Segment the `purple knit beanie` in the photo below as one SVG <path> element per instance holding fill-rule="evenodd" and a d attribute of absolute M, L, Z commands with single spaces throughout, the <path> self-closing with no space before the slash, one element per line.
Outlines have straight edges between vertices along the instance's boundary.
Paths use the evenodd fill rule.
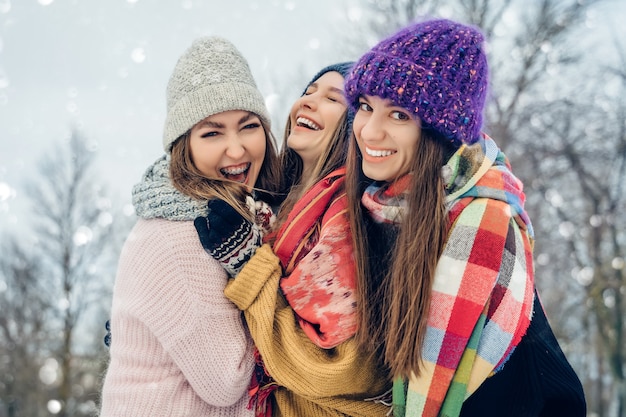
<path fill-rule="evenodd" d="M 386 99 L 419 117 L 424 125 L 437 131 L 456 145 L 471 144 L 479 139 L 488 84 L 488 67 L 483 45 L 484 37 L 478 29 L 445 19 L 440 19 L 413 24 L 382 41 L 361 57 L 353 67 L 345 82 L 345 93 L 350 106 L 357 110 L 359 97 L 363 95 L 376 96 Z"/>

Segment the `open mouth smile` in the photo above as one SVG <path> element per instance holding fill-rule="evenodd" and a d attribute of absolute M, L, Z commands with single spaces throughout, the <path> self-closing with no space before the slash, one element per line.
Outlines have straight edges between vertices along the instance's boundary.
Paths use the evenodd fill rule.
<path fill-rule="evenodd" d="M 237 165 L 225 167 L 219 170 L 222 175 L 227 179 L 233 181 L 241 183 L 246 183 L 251 165 L 251 163 L 247 162 L 249 163 L 245 163 Z"/>
<path fill-rule="evenodd" d="M 321 130 L 321 128 L 318 124 L 313 121 L 302 116 L 296 118 L 296 125 L 298 126 L 307 128 L 312 130 L 317 131 Z"/>
<path fill-rule="evenodd" d="M 368 147 L 365 147 L 365 150 L 367 154 L 368 155 L 376 158 L 387 157 L 397 152 L 393 150 L 375 150 Z"/>

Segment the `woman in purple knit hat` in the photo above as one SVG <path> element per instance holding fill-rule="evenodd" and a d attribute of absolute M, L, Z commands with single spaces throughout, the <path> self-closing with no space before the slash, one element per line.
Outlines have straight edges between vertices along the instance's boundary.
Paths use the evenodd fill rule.
<path fill-rule="evenodd" d="M 584 416 L 586 405 L 580 381 L 563 354 L 549 326 L 534 286 L 533 229 L 524 207 L 523 184 L 513 174 L 507 158 L 492 139 L 480 131 L 488 84 L 488 69 L 481 31 L 449 20 L 432 20 L 410 25 L 379 43 L 359 59 L 344 82 L 348 103 L 356 112 L 353 125 L 354 139 L 350 144 L 346 185 L 357 265 L 358 340 L 364 349 L 382 355 L 394 378 L 393 407 L 394 416 Z"/>

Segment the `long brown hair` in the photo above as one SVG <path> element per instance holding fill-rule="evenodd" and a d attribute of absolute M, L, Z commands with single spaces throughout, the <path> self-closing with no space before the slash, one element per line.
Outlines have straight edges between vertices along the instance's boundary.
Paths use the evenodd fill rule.
<path fill-rule="evenodd" d="M 248 193 L 241 184 L 231 181 L 206 177 L 196 166 L 193 161 L 190 145 L 190 130 L 174 141 L 171 149 L 170 176 L 173 185 L 182 193 L 198 200 L 207 200 L 215 198 L 220 198 L 228 203 L 244 216 L 252 220 L 252 215 L 245 207 L 245 197 Z M 261 193 L 263 199 L 271 203 L 276 191 L 280 176 L 279 163 L 276 151 L 275 140 L 268 126 L 259 118 L 265 133 L 266 146 L 264 158 L 254 189 Z"/>
<path fill-rule="evenodd" d="M 348 110 L 346 109 L 333 132 L 328 145 L 321 154 L 309 178 L 302 178 L 303 163 L 301 157 L 293 150 L 288 147 L 287 142 L 292 126 L 288 117 L 284 132 L 284 138 L 280 156 L 280 163 L 282 170 L 282 178 L 279 189 L 286 197 L 281 206 L 278 217 L 277 228 L 283 223 L 294 205 L 306 190 L 336 169 L 345 165 L 350 138 L 351 126 L 349 125 Z"/>
<path fill-rule="evenodd" d="M 391 254 L 387 268 L 372 264 L 372 260 L 385 259 L 385 255 L 374 251 L 381 251 L 380 237 L 373 236 L 361 204 L 361 197 L 365 189 L 372 181 L 362 173 L 362 158 L 355 139 L 351 140 L 348 154 L 346 186 L 357 269 L 357 295 L 359 330 L 356 337 L 360 345 L 369 352 L 381 354 L 394 377 L 408 377 L 412 372 L 418 375 L 420 371 L 422 348 L 425 336 L 435 270 L 447 237 L 448 221 L 445 205 L 445 192 L 441 171 L 443 164 L 453 151 L 426 129 L 422 131 L 412 163 L 412 178 L 407 197 L 407 207 L 394 243 L 383 249 Z"/>

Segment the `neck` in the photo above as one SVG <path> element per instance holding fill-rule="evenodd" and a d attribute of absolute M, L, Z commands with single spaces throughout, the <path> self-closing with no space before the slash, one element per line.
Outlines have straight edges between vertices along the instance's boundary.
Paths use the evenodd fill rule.
<path fill-rule="evenodd" d="M 309 178 L 311 178 L 315 165 L 313 162 L 303 160 L 302 175 L 302 181 L 300 182 L 304 182 Z"/>

